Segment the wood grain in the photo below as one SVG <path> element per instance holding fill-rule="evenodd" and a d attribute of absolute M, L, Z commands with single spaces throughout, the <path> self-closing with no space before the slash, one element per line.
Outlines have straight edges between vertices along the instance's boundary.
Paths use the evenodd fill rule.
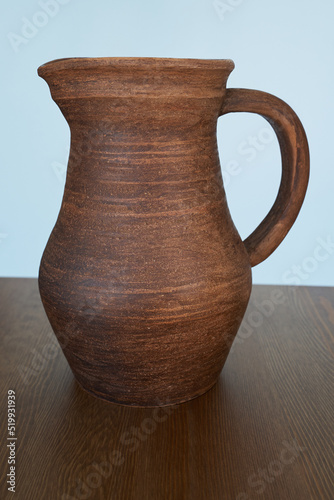
<path fill-rule="evenodd" d="M 1 381 L 1 500 L 14 497 L 6 491 L 5 476 L 7 472 L 6 425 L 6 401 L 8 389 L 15 389 L 17 396 L 17 486 L 14 498 L 20 500 L 63 500 L 67 499 L 118 500 L 236 500 L 264 498 L 270 500 L 331 500 L 333 496 L 333 364 L 334 288 L 254 286 L 245 317 L 218 383 L 206 394 L 194 400 L 173 407 L 157 408 L 134 408 L 118 405 L 92 397 L 78 386 L 55 339 L 39 298 L 37 281 L 32 279 L 0 279 Z M 287 446 L 297 446 L 294 453 L 287 451 Z"/>
<path fill-rule="evenodd" d="M 308 147 L 305 133 L 297 115 L 282 101 L 264 92 L 226 89 L 227 79 L 235 64 L 229 60 L 166 59 L 160 58 L 72 58 L 52 61 L 40 67 L 37 73 L 48 82 L 53 97 L 71 128 L 71 145 L 64 195 L 59 215 L 42 257 L 39 275 L 40 294 L 49 320 L 72 370 L 80 384 L 89 392 L 99 397 L 131 406 L 153 406 L 187 401 L 205 392 L 214 385 L 223 367 L 247 306 L 251 290 L 251 266 L 263 261 L 280 243 L 294 222 L 304 198 L 308 179 Z M 217 119 L 222 114 L 236 111 L 249 111 L 263 114 L 273 125 L 281 146 L 283 165 L 283 176 L 277 200 L 264 222 L 243 244 L 230 215 L 224 190 L 216 140 Z"/>

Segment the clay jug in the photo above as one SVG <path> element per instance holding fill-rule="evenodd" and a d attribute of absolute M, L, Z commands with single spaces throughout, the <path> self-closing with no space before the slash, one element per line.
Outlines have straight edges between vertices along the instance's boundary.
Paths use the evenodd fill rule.
<path fill-rule="evenodd" d="M 64 194 L 58 218 L 48 241 L 40 264 L 39 279 L 40 294 L 48 318 L 76 379 L 85 390 L 98 397 L 125 405 L 156 406 L 183 402 L 202 394 L 214 385 L 222 369 L 246 309 L 251 290 L 251 268 L 266 259 L 282 241 L 294 222 L 301 207 L 308 183 L 309 159 L 307 139 L 300 121 L 292 109 L 280 99 L 261 91 L 226 88 L 227 79 L 234 66 L 232 60 L 209 60 L 154 58 L 71 58 L 52 61 L 40 67 L 37 72 L 49 85 L 52 96 L 70 126 L 71 143 Z M 232 221 L 226 201 L 217 149 L 216 128 L 218 117 L 231 112 L 248 112 L 261 114 L 273 126 L 279 141 L 282 158 L 282 178 L 277 197 L 268 215 L 246 240 L 242 241 Z"/>

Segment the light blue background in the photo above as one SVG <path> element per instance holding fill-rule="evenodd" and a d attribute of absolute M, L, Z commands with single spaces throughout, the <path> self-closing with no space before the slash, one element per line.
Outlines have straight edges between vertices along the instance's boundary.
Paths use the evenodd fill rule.
<path fill-rule="evenodd" d="M 332 95 L 334 32 L 333 27 L 334 5 L 333 1 L 289 0 L 274 1 L 262 0 L 191 0 L 147 1 L 121 0 L 113 1 L 53 0 L 52 16 L 45 13 L 38 0 L 19 0 L 2 4 L 1 26 L 2 96 L 0 215 L 0 276 L 37 276 L 40 257 L 56 219 L 62 198 L 69 143 L 69 129 L 58 108 L 51 99 L 47 85 L 36 73 L 38 66 L 53 59 L 65 57 L 134 56 L 209 58 L 232 58 L 236 65 L 227 86 L 260 89 L 274 94 L 291 104 L 303 123 L 309 139 L 311 154 L 311 177 L 306 200 L 296 223 L 284 241 L 272 256 L 253 270 L 254 283 L 279 284 L 334 285 L 334 247 L 324 245 L 319 251 L 319 242 L 334 239 L 333 222 L 334 209 L 333 126 L 334 108 Z M 218 126 L 219 146 L 229 205 L 235 223 L 242 237 L 246 237 L 266 215 L 276 196 L 280 178 L 280 158 L 277 140 L 270 135 L 270 127 L 261 117 L 245 114 L 235 114 L 220 118 Z M 27 31 L 27 21 L 40 25 Z M 255 136 L 257 148 L 248 144 Z"/>

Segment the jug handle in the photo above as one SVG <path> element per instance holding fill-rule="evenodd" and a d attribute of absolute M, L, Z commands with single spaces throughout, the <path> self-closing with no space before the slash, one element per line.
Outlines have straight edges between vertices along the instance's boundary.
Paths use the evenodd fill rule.
<path fill-rule="evenodd" d="M 259 114 L 267 120 L 273 128 L 277 136 L 279 142 L 282 160 L 282 175 L 278 194 L 274 203 L 268 214 L 255 230 L 245 239 L 244 243 L 250 259 L 251 267 L 255 266 L 265 260 L 279 245 L 285 237 L 292 226 L 301 208 L 306 192 L 309 176 L 309 151 L 307 138 L 303 127 L 298 117 L 288 104 L 271 94 L 256 90 L 232 88 L 227 90 L 220 115 L 235 112 L 247 112 Z"/>

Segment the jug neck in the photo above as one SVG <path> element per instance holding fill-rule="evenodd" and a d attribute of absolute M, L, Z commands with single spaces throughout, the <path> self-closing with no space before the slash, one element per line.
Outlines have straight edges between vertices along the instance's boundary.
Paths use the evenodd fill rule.
<path fill-rule="evenodd" d="M 135 137 L 140 140 L 144 138 L 151 141 L 163 140 L 167 133 L 169 141 L 173 136 L 178 140 L 188 140 L 194 133 L 195 127 L 197 138 L 215 133 L 216 124 L 226 89 L 227 78 L 235 65 L 231 60 L 167 59 L 159 58 L 78 58 L 52 61 L 40 67 L 37 73 L 48 82 L 53 98 L 60 108 L 69 125 L 73 134 L 82 129 L 94 131 L 98 129 L 104 135 L 127 142 Z"/>

